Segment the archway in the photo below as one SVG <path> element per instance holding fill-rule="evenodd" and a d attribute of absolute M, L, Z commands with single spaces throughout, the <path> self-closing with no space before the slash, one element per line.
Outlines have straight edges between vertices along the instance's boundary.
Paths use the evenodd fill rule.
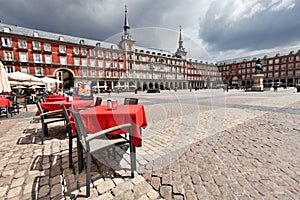
<path fill-rule="evenodd" d="M 63 82 L 59 84 L 59 88 L 63 90 L 68 90 L 73 87 L 74 87 L 74 73 L 68 69 L 61 68 L 63 69 L 58 69 L 54 74 L 57 79 L 62 81 Z"/>

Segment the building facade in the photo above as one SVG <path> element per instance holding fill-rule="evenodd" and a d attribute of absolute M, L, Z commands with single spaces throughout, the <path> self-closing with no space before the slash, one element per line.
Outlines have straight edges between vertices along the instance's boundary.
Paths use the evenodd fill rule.
<path fill-rule="evenodd" d="M 264 76 L 264 85 L 268 87 L 274 85 L 274 83 L 279 83 L 283 86 L 294 86 L 300 82 L 300 50 L 296 51 L 291 51 L 287 52 L 273 53 L 265 55 L 260 58 L 255 57 L 243 58 L 234 60 L 230 60 L 224 61 L 217 63 L 218 68 L 222 75 L 224 82 L 234 87 L 243 86 L 252 86 L 252 76 L 255 72 L 255 66 L 258 59 L 260 59 L 263 67 L 262 72 Z"/>
<path fill-rule="evenodd" d="M 187 58 L 187 52 L 184 50 L 180 27 L 178 50 L 174 53 L 164 50 L 150 49 L 136 46 L 134 39 L 130 36 L 127 15 L 127 10 L 125 10 L 125 18 L 123 35 L 120 40 L 119 44 L 110 43 L 65 35 L 0 23 L 0 56 L 5 67 L 8 73 L 18 71 L 41 77 L 47 76 L 64 81 L 58 87 L 66 90 L 72 87 L 77 87 L 79 82 L 86 81 L 91 81 L 93 86 L 107 88 L 122 90 L 139 89 L 146 90 L 150 88 L 165 89 L 182 89 L 211 87 L 221 82 L 221 78 L 217 66 L 213 63 L 204 62 L 193 59 Z"/>

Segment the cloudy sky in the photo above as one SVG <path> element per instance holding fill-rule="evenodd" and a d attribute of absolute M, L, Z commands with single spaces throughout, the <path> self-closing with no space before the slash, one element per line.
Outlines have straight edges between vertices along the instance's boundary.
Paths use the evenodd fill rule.
<path fill-rule="evenodd" d="M 238 57 L 259 54 L 265 51 L 276 51 L 288 48 L 298 48 L 300 44 L 300 2 L 295 0 L 168 0 L 44 0 L 0 0 L 0 19 L 2 23 L 11 24 L 52 32 L 92 39 L 103 41 L 119 42 L 124 20 L 124 5 L 128 5 L 128 14 L 130 31 L 137 45 L 149 48 L 159 48 L 175 52 L 178 45 L 178 36 L 179 26 L 182 26 L 184 45 L 190 57 L 210 61 L 218 61 Z"/>

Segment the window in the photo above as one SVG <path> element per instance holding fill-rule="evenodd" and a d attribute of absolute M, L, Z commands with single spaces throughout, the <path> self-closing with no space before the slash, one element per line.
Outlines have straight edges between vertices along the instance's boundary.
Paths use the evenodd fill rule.
<path fill-rule="evenodd" d="M 103 60 L 98 60 L 98 65 L 101 69 L 103 66 Z"/>
<path fill-rule="evenodd" d="M 49 43 L 44 43 L 44 51 L 51 52 L 51 44 Z"/>
<path fill-rule="evenodd" d="M 85 77 L 87 77 L 87 70 L 83 70 L 82 72 L 82 76 Z"/>
<path fill-rule="evenodd" d="M 19 39 L 18 42 L 18 48 L 25 49 L 27 49 L 27 42 L 28 41 Z"/>
<path fill-rule="evenodd" d="M 113 68 L 117 68 L 117 63 L 116 62 L 112 62 Z"/>
<path fill-rule="evenodd" d="M 294 67 L 293 63 L 289 64 L 288 67 L 289 69 L 293 69 Z"/>
<path fill-rule="evenodd" d="M 116 79 L 118 77 L 118 73 L 117 72 L 113 72 L 113 75 Z"/>
<path fill-rule="evenodd" d="M 117 55 L 115 52 L 113 53 L 112 54 L 113 59 L 117 59 Z"/>
<path fill-rule="evenodd" d="M 12 47 L 12 42 L 11 38 L 2 37 L 2 46 L 7 47 Z"/>
<path fill-rule="evenodd" d="M 45 63 L 47 64 L 51 64 L 52 62 L 52 55 L 45 55 Z"/>
<path fill-rule="evenodd" d="M 119 54 L 119 59 L 123 60 L 124 59 L 124 55 L 123 54 Z"/>
<path fill-rule="evenodd" d="M 79 55 L 79 48 L 77 47 L 73 47 L 73 51 L 74 55 Z"/>
<path fill-rule="evenodd" d="M 102 58 L 103 54 L 102 56 L 102 50 L 98 50 L 98 57 L 101 58 Z"/>
<path fill-rule="evenodd" d="M 39 37 L 39 33 L 37 32 L 33 32 L 33 37 Z"/>
<path fill-rule="evenodd" d="M 82 58 L 82 64 L 83 66 L 87 66 L 87 59 L 86 58 Z"/>
<path fill-rule="evenodd" d="M 297 70 L 296 72 L 296 76 L 300 76 L 300 70 Z"/>
<path fill-rule="evenodd" d="M 41 47 L 40 42 L 36 41 L 32 41 L 32 49 L 35 50 L 41 50 Z"/>
<path fill-rule="evenodd" d="M 279 62 L 279 58 L 275 59 L 275 64 L 278 64 Z"/>
<path fill-rule="evenodd" d="M 66 53 L 66 46 L 63 45 L 59 45 L 59 53 Z"/>
<path fill-rule="evenodd" d="M 86 55 L 86 49 L 85 48 L 81 48 L 81 53 L 82 55 Z"/>
<path fill-rule="evenodd" d="M 105 58 L 110 59 L 110 52 L 105 52 Z"/>
<path fill-rule="evenodd" d="M 28 53 L 26 52 L 20 52 L 19 55 L 20 62 L 28 62 Z"/>
<path fill-rule="evenodd" d="M 268 76 L 269 78 L 273 76 L 272 73 L 268 73 Z"/>
<path fill-rule="evenodd" d="M 91 72 L 91 76 L 95 77 L 96 75 L 96 74 L 95 70 L 92 70 Z"/>
<path fill-rule="evenodd" d="M 74 65 L 79 66 L 80 66 L 80 59 L 78 57 L 74 57 Z"/>
<path fill-rule="evenodd" d="M 110 77 L 110 71 L 106 71 L 106 77 Z"/>
<path fill-rule="evenodd" d="M 11 51 L 4 51 L 4 60 L 9 61 L 13 61 L 13 52 Z"/>
<path fill-rule="evenodd" d="M 96 65 L 95 59 L 90 59 L 90 65 L 91 67 L 95 67 Z"/>
<path fill-rule="evenodd" d="M 286 76 L 286 72 L 284 71 L 282 71 L 281 74 L 281 76 Z"/>
<path fill-rule="evenodd" d="M 272 59 L 268 61 L 268 64 L 273 64 L 273 60 Z"/>
<path fill-rule="evenodd" d="M 35 67 L 35 75 L 38 76 L 42 76 L 43 74 L 43 68 L 41 67 Z"/>
<path fill-rule="evenodd" d="M 106 61 L 105 67 L 108 68 L 110 67 L 110 61 Z"/>
<path fill-rule="evenodd" d="M 282 63 L 286 63 L 287 59 L 285 58 L 283 58 L 281 59 Z"/>
<path fill-rule="evenodd" d="M 288 75 L 291 76 L 293 76 L 293 71 L 288 71 Z"/>
<path fill-rule="evenodd" d="M 123 72 L 120 72 L 120 77 L 123 78 L 124 76 Z"/>
<path fill-rule="evenodd" d="M 11 73 L 15 71 L 14 68 L 14 66 L 6 66 L 6 71 L 7 73 Z"/>
<path fill-rule="evenodd" d="M 293 62 L 294 61 L 294 57 L 292 56 L 293 57 L 289 57 L 289 62 Z"/>
<path fill-rule="evenodd" d="M 11 33 L 11 29 L 8 27 L 4 27 L 3 32 L 9 33 L 10 31 Z"/>
<path fill-rule="evenodd" d="M 279 75 L 278 71 L 277 73 L 276 71 L 274 74 L 274 77 L 278 77 Z"/>
<path fill-rule="evenodd" d="M 95 50 L 94 49 L 90 49 L 90 55 L 91 57 L 95 57 Z"/>
<path fill-rule="evenodd" d="M 27 73 L 27 75 L 29 71 L 27 66 L 21 66 L 21 72 L 23 73 Z"/>
<path fill-rule="evenodd" d="M 67 64 L 66 56 L 60 56 L 60 64 L 65 65 Z"/>
<path fill-rule="evenodd" d="M 124 63 L 122 62 L 119 63 L 120 69 L 123 69 L 124 67 Z"/>
<path fill-rule="evenodd" d="M 42 55 L 40 54 L 33 54 L 34 62 L 37 63 L 41 63 L 42 61 Z"/>

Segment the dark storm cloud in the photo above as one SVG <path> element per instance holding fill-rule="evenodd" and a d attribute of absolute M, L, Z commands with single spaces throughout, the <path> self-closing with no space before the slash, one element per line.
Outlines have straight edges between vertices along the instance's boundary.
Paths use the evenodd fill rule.
<path fill-rule="evenodd" d="M 272 1 L 262 2 L 258 0 L 256 4 L 248 5 L 240 5 L 228 4 L 221 6 L 216 2 L 212 4 L 205 16 L 201 21 L 200 24 L 199 36 L 207 43 L 211 50 L 220 51 L 244 49 L 248 49 L 249 51 L 276 47 L 290 45 L 300 41 L 300 25 L 299 21 L 300 13 L 300 8 L 298 4 L 292 4 L 292 1 L 285 3 L 286 7 L 275 7 L 269 4 Z M 253 6 L 257 5 L 259 3 L 261 3 L 256 10 L 251 10 Z M 233 16 L 237 9 L 246 9 L 243 11 L 237 12 L 237 15 Z M 277 1 L 277 6 L 280 3 L 284 4 L 284 1 Z M 293 7 L 289 5 L 294 5 Z"/>
<path fill-rule="evenodd" d="M 191 0 L 76 0 L 0 0 L 0 19 L 3 23 L 12 24 L 35 29 L 64 34 L 98 40 L 105 40 L 123 31 L 124 17 L 124 5 L 128 4 L 128 17 L 133 37 L 139 46 L 162 48 L 173 51 L 177 48 L 177 42 L 179 26 L 183 26 L 184 44 L 189 54 L 197 58 L 206 57 L 209 53 L 212 59 L 222 56 L 226 57 L 228 51 L 231 55 L 235 50 L 237 53 L 265 49 L 297 43 L 300 39 L 300 26 L 299 22 L 300 14 L 299 4 L 294 0 L 253 0 L 249 1 L 239 0 L 203 0 L 199 1 Z M 163 34 L 162 38 L 151 37 L 151 32 L 145 32 L 149 29 L 134 31 L 133 29 L 141 29 L 145 27 L 153 27 L 153 31 L 161 30 Z M 119 34 L 114 42 L 119 42 Z M 187 43 L 193 40 L 192 44 Z M 172 37 L 167 36 L 172 33 Z M 201 49 L 198 53 L 197 49 Z"/>

